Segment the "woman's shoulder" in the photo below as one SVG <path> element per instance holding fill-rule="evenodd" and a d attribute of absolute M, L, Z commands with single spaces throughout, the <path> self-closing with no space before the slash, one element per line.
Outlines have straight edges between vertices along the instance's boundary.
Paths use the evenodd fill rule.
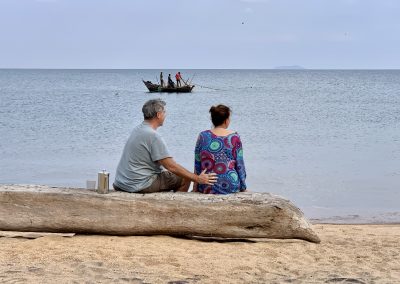
<path fill-rule="evenodd" d="M 238 132 L 234 131 L 231 135 L 236 136 L 240 138 L 240 136 Z"/>
<path fill-rule="evenodd" d="M 206 142 L 212 139 L 212 134 L 209 130 L 205 130 L 200 132 L 197 139 L 197 143 L 199 143 L 204 144 L 209 142 Z"/>
<path fill-rule="evenodd" d="M 226 138 L 234 135 L 238 135 L 239 134 L 235 131 L 231 130 L 227 130 L 227 131 L 223 133 L 219 133 L 217 134 L 215 133 L 211 130 L 207 130 L 207 133 L 208 131 L 209 135 L 211 135 L 215 137 Z"/>
<path fill-rule="evenodd" d="M 227 136 L 232 135 L 233 135 L 237 134 L 237 132 L 233 130 L 227 130 Z"/>
<path fill-rule="evenodd" d="M 201 131 L 199 134 L 199 136 L 204 136 L 202 137 L 206 136 L 210 136 L 208 135 L 212 134 L 210 130 L 203 130 L 205 131 Z"/>
<path fill-rule="evenodd" d="M 239 133 L 236 132 L 231 135 L 230 134 L 230 139 L 232 146 L 238 148 L 236 147 L 241 147 L 242 144 L 241 139 Z"/>
<path fill-rule="evenodd" d="M 226 136 L 227 137 L 234 138 L 234 137 L 239 139 L 240 141 L 240 136 L 238 132 L 234 131 L 233 131 Z"/>

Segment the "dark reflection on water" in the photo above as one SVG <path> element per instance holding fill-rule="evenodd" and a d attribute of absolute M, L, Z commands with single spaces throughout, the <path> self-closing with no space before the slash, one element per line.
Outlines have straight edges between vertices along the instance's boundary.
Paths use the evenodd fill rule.
<path fill-rule="evenodd" d="M 311 217 L 333 216 L 339 214 L 368 214 L 400 211 L 400 71 L 243 70 L 181 70 L 186 77 L 195 75 L 193 82 L 209 88 L 196 87 L 192 94 L 148 94 L 140 79 L 156 81 L 159 70 L 0 70 L 0 183 L 29 183 L 84 187 L 86 179 L 96 179 L 97 172 L 103 168 L 111 171 L 111 181 L 124 144 L 133 126 L 141 121 L 141 106 L 147 99 L 161 97 L 167 101 L 168 115 L 165 125 L 160 130 L 177 161 L 192 171 L 194 143 L 199 132 L 210 127 L 208 109 L 212 104 L 223 103 L 233 107 L 232 128 L 239 132 L 243 140 L 249 187 L 252 191 L 270 192 L 287 197 L 297 204 Z M 164 70 L 165 74 L 174 73 L 178 70 Z"/>

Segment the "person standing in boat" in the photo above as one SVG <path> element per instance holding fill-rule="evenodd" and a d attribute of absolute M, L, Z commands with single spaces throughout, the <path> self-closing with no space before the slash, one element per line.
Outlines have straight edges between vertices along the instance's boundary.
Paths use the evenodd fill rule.
<path fill-rule="evenodd" d="M 176 82 L 176 86 L 178 87 L 181 87 L 181 78 L 182 80 L 181 74 L 179 71 L 175 76 L 177 84 Z"/>
<path fill-rule="evenodd" d="M 160 72 L 160 83 L 161 87 L 164 87 L 163 72 Z"/>
<path fill-rule="evenodd" d="M 136 193 L 149 193 L 165 191 L 188 191 L 191 181 L 201 184 L 211 185 L 215 183 L 217 179 L 215 173 L 210 173 L 206 174 L 205 171 L 198 174 L 194 174 L 175 162 L 168 150 L 164 140 L 157 130 L 164 122 L 166 115 L 165 102 L 160 99 L 153 99 L 146 102 L 142 108 L 144 119 L 142 123 L 134 128 L 125 146 L 120 160 L 117 169 L 113 186 L 115 190 Z"/>
<path fill-rule="evenodd" d="M 171 78 L 171 74 L 169 74 L 168 77 L 168 87 L 173 88 L 175 87 L 175 84 Z"/>
<path fill-rule="evenodd" d="M 209 130 L 205 130 L 199 134 L 195 149 L 195 173 L 199 173 L 203 171 L 216 173 L 218 177 L 217 183 L 211 185 L 205 184 L 201 185 L 195 183 L 193 187 L 193 191 L 209 194 L 227 194 L 246 191 L 246 173 L 243 155 L 242 143 L 238 133 L 228 129 L 230 122 L 230 117 L 231 111 L 229 107 L 220 104 L 216 106 L 212 106 L 210 110 L 211 118 L 214 128 Z"/>

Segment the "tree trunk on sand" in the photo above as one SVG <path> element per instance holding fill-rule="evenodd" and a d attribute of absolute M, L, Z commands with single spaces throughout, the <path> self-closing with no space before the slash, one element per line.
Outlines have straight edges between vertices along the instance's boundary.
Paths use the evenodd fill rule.
<path fill-rule="evenodd" d="M 233 238 L 266 238 L 287 239 L 296 238 L 318 243 L 320 239 L 315 233 L 301 211 L 289 201 L 278 196 L 267 193 L 244 193 L 228 195 L 208 195 L 197 193 L 171 193 L 137 194 L 111 191 L 107 194 L 103 195 L 87 189 L 55 188 L 43 186 L 15 185 L 0 185 L 0 230 L 33 232 L 82 233 L 117 235 L 156 235 L 195 236 Z"/>

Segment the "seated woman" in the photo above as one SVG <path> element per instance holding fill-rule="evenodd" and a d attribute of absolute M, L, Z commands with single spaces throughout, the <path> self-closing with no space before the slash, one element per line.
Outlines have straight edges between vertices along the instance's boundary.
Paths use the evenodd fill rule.
<path fill-rule="evenodd" d="M 199 174 L 205 169 L 207 173 L 216 172 L 218 179 L 214 185 L 198 184 L 194 183 L 193 191 L 209 194 L 227 194 L 242 191 L 246 191 L 246 186 L 245 182 L 246 176 L 241 139 L 238 133 L 227 129 L 230 123 L 230 116 L 231 112 L 230 108 L 224 105 L 212 106 L 210 110 L 211 118 L 214 128 L 200 133 L 195 148 L 195 173 Z"/>

